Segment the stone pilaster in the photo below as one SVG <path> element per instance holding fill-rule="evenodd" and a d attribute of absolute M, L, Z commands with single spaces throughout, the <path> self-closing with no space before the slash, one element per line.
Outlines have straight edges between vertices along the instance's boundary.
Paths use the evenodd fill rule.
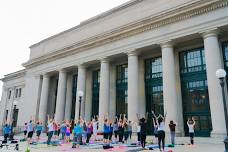
<path fill-rule="evenodd" d="M 67 78 L 67 74 L 65 70 L 60 70 L 59 73 L 58 87 L 57 94 L 56 106 L 55 115 L 55 120 L 60 123 L 63 121 L 65 112 L 65 107 L 66 91 L 66 86 Z"/>
<path fill-rule="evenodd" d="M 217 78 L 215 73 L 217 69 L 223 68 L 221 51 L 220 51 L 217 34 L 218 34 L 217 30 L 214 30 L 203 33 L 204 44 L 205 50 L 205 56 L 207 73 L 208 89 L 209 93 L 209 97 L 211 113 L 212 127 L 213 129 L 211 135 L 214 136 L 225 136 L 226 134 L 225 119 L 223 105 L 222 93 L 218 78 Z"/>
<path fill-rule="evenodd" d="M 85 93 L 86 89 L 86 67 L 83 65 L 79 65 L 78 68 L 78 73 L 77 86 L 77 95 L 80 90 L 81 91 L 85 94 L 84 95 L 82 98 L 81 105 L 81 117 L 84 118 L 85 114 L 85 99 L 86 91 Z M 76 104 L 75 119 L 78 119 L 79 115 L 79 99 L 78 94 L 76 97 Z"/>
<path fill-rule="evenodd" d="M 43 80 L 41 92 L 40 104 L 39 109 L 39 120 L 43 121 L 44 123 L 46 122 L 47 114 L 48 97 L 48 95 L 50 82 L 50 78 L 49 75 L 45 74 L 43 76 Z"/>
<path fill-rule="evenodd" d="M 110 119 L 114 120 L 116 113 L 116 66 L 114 65 L 110 65 L 110 98 L 109 103 L 110 101 L 109 106 L 109 115 Z"/>
<path fill-rule="evenodd" d="M 72 101 L 72 96 L 73 80 L 73 76 L 72 74 L 68 74 L 67 79 L 67 89 L 66 96 L 65 111 L 65 120 L 70 120 L 71 118 Z"/>
<path fill-rule="evenodd" d="M 172 43 L 168 42 L 167 43 L 161 44 L 162 52 L 162 64 L 163 70 L 162 68 L 163 76 L 163 94 L 164 108 L 164 112 L 167 112 L 166 123 L 166 130 L 170 130 L 169 129 L 168 125 L 170 120 L 176 121 L 178 125 L 180 120 L 179 117 L 183 114 L 178 114 L 178 108 L 182 108 L 178 103 L 178 95 L 177 90 L 178 92 L 176 75 L 175 66 L 175 58 L 174 49 Z M 177 134 L 180 134 L 181 132 L 180 126 L 177 126 L 176 131 Z"/>
<path fill-rule="evenodd" d="M 99 117 L 103 119 L 104 115 L 108 113 L 109 115 L 109 105 L 110 89 L 110 67 L 108 59 L 105 58 L 101 60 L 101 64 L 100 77 L 100 84 L 99 101 Z"/>
<path fill-rule="evenodd" d="M 137 119 L 136 114 L 140 112 L 139 107 L 140 106 L 139 103 L 139 78 L 138 74 L 139 70 L 138 67 L 139 69 L 138 57 L 137 53 L 133 52 L 129 52 L 131 53 L 128 53 L 128 119 L 132 121 L 137 121 Z"/>
<path fill-rule="evenodd" d="M 85 103 L 85 117 L 86 121 L 90 121 L 91 120 L 92 106 L 92 82 L 93 84 L 92 79 L 92 71 L 90 70 L 91 71 L 87 71 L 86 82 L 86 88 Z"/>

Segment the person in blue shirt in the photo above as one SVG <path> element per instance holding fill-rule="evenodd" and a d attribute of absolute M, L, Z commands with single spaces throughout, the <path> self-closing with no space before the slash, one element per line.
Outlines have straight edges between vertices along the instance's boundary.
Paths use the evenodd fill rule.
<path fill-rule="evenodd" d="M 81 124 L 79 120 L 76 125 L 75 123 L 75 126 L 73 130 L 74 136 L 74 140 L 76 143 L 76 147 L 79 147 L 80 144 L 82 144 L 82 137 L 83 129 Z"/>
<path fill-rule="evenodd" d="M 104 122 L 104 129 L 103 127 L 104 133 L 103 131 L 104 135 L 104 143 L 108 143 L 109 136 L 110 130 L 110 126 L 107 119 L 105 119 Z"/>
<path fill-rule="evenodd" d="M 5 124 L 5 126 L 3 128 L 4 141 L 7 141 L 8 136 L 9 138 L 10 132 L 10 126 L 7 124 Z"/>
<path fill-rule="evenodd" d="M 60 127 L 61 139 L 64 140 L 65 143 L 66 136 L 67 126 L 65 121 L 64 120 Z"/>
<path fill-rule="evenodd" d="M 41 133 L 42 133 L 43 127 L 42 122 L 37 121 L 35 129 L 37 137 L 37 143 L 39 141 Z"/>

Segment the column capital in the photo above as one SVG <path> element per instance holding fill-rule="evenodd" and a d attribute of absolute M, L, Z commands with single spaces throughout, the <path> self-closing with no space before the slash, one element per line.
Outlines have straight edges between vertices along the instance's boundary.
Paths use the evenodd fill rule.
<path fill-rule="evenodd" d="M 100 58 L 100 62 L 102 63 L 106 63 L 110 62 L 110 59 L 107 57 L 102 57 L 104 58 Z"/>
<path fill-rule="evenodd" d="M 211 29 L 209 30 L 203 31 L 200 33 L 204 39 L 208 38 L 209 37 L 217 37 L 220 32 L 218 28 L 213 28 L 215 29 Z"/>
<path fill-rule="evenodd" d="M 68 71 L 65 69 L 61 69 L 57 71 L 59 71 L 59 73 L 66 73 Z"/>
<path fill-rule="evenodd" d="M 78 69 L 85 69 L 86 67 L 84 63 L 77 65 Z"/>
<path fill-rule="evenodd" d="M 40 79 L 41 77 L 41 75 L 40 74 L 36 74 L 35 77 L 36 79 Z"/>
<path fill-rule="evenodd" d="M 125 53 L 129 56 L 127 57 L 134 56 L 138 56 L 139 53 L 135 51 L 132 51 Z"/>
<path fill-rule="evenodd" d="M 174 45 L 173 41 L 169 40 L 167 41 L 161 42 L 160 44 L 161 48 L 172 48 Z"/>
<path fill-rule="evenodd" d="M 43 78 L 49 78 L 51 76 L 47 73 L 44 73 L 42 74 Z"/>

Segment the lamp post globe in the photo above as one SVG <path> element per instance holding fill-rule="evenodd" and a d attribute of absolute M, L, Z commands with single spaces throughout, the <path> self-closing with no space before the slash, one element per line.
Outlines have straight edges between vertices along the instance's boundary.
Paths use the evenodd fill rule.
<path fill-rule="evenodd" d="M 84 92 L 80 90 L 78 92 L 78 97 L 83 97 L 84 96 Z"/>
<path fill-rule="evenodd" d="M 80 120 L 81 112 L 81 105 L 82 97 L 84 96 L 84 92 L 80 90 L 78 91 L 79 103 L 79 115 L 78 120 Z"/>
<path fill-rule="evenodd" d="M 226 71 L 223 69 L 218 69 L 216 72 L 216 77 L 219 79 L 221 88 L 222 90 L 223 101 L 224 111 L 225 119 L 226 127 L 226 131 L 227 135 L 224 141 L 225 147 L 225 152 L 228 152 L 228 119 L 227 108 L 225 94 L 225 88 L 224 90 L 225 83 Z"/>
<path fill-rule="evenodd" d="M 218 69 L 216 72 L 216 77 L 220 79 L 223 78 L 227 77 L 226 76 L 226 71 L 223 69 Z"/>

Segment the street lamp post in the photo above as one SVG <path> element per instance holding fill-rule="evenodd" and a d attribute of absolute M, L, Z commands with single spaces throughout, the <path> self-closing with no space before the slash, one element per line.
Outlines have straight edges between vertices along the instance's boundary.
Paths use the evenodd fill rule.
<path fill-rule="evenodd" d="M 224 90 L 225 83 L 226 71 L 223 69 L 218 69 L 216 72 L 216 77 L 220 80 L 220 84 L 222 89 L 223 102 L 224 110 L 225 119 L 226 127 L 226 131 L 227 135 L 224 141 L 225 147 L 225 152 L 228 152 L 228 117 L 227 108 L 225 94 L 225 88 Z"/>
<path fill-rule="evenodd" d="M 78 120 L 80 120 L 81 112 L 81 106 L 82 98 L 84 94 L 83 91 L 79 90 L 81 91 L 78 91 L 79 103 L 79 116 Z"/>

